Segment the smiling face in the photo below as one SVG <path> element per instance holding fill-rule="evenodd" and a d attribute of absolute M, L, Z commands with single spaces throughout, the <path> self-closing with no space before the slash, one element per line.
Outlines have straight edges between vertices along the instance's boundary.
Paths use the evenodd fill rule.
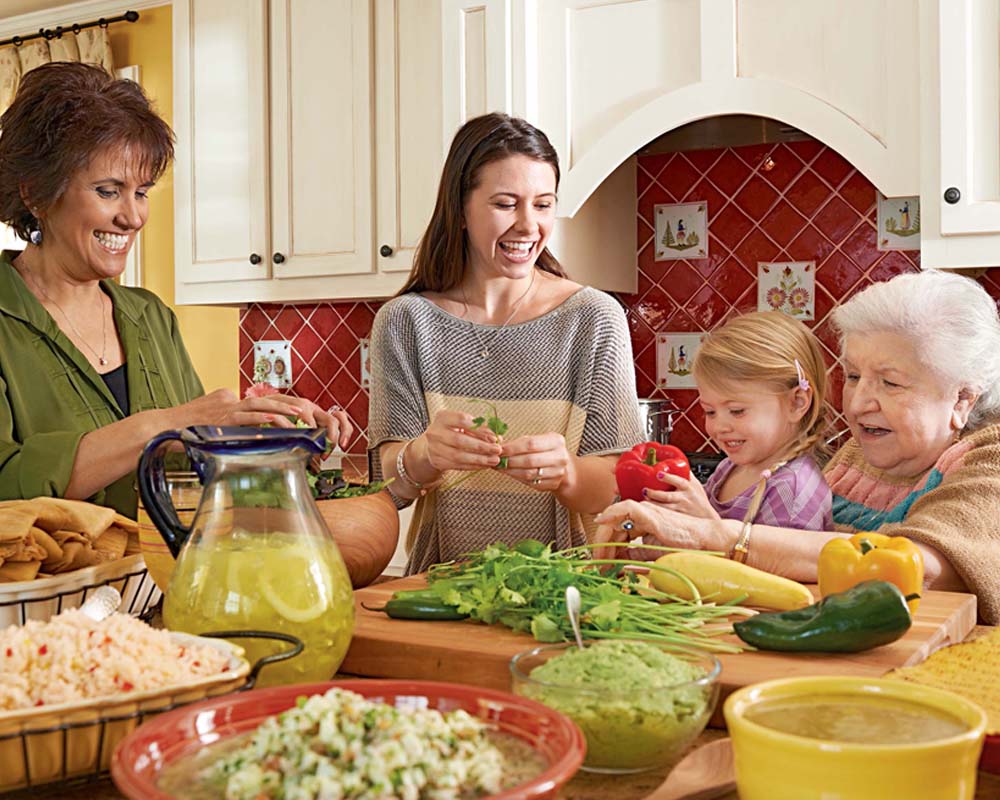
<path fill-rule="evenodd" d="M 41 213 L 43 240 L 42 248 L 46 257 L 58 262 L 68 274 L 80 280 L 117 277 L 125 268 L 125 260 L 137 234 L 146 222 L 148 215 L 148 192 L 152 185 L 148 177 L 137 174 L 126 151 L 118 149 L 101 152 L 87 166 L 72 176 L 64 193 L 52 206 Z"/>
<path fill-rule="evenodd" d="M 527 276 L 544 248 L 551 234 L 555 218 L 556 198 L 556 177 L 553 168 L 545 162 L 521 155 L 516 155 L 484 165 L 477 175 L 477 185 L 466 197 L 464 205 L 464 219 L 468 243 L 468 267 L 486 277 L 502 277 L 521 278 Z"/>
<path fill-rule="evenodd" d="M 894 476 L 907 477 L 920 474 L 930 468 L 953 440 L 955 434 L 964 427 L 975 398 L 942 380 L 935 372 L 924 365 L 914 341 L 909 337 L 887 332 L 847 336 L 844 347 L 844 372 L 843 409 L 853 435 L 860 445 L 868 463 Z"/>
<path fill-rule="evenodd" d="M 782 457 L 799 432 L 801 421 L 809 406 L 810 395 L 800 388 L 776 393 L 773 387 L 759 381 L 716 385 L 700 383 L 698 387 L 700 404 L 705 414 L 706 431 L 734 464 L 755 470 L 769 469 Z"/>

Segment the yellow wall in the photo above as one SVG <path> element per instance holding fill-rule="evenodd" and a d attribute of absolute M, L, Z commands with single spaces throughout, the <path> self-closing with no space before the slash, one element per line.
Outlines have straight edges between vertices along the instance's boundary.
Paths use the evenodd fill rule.
<path fill-rule="evenodd" d="M 174 307 L 173 184 L 172 170 L 168 170 L 151 194 L 151 212 L 143 235 L 143 284 L 176 310 L 184 341 L 207 391 L 225 386 L 238 392 L 239 381 L 238 358 L 239 309 L 188 306 Z M 172 38 L 170 5 L 141 10 L 137 23 L 119 23 L 110 27 L 115 67 L 139 65 L 141 82 L 161 115 L 168 123 L 172 121 Z"/>

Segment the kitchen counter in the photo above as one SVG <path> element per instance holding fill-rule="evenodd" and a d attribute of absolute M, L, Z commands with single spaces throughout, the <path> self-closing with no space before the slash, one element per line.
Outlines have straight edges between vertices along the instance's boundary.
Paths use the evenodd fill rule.
<path fill-rule="evenodd" d="M 563 800 L 635 800 L 646 797 L 658 787 L 667 775 L 665 770 L 644 772 L 636 775 L 613 776 L 579 772 L 559 796 Z M 121 800 L 124 796 L 118 792 L 108 779 L 99 782 L 71 789 L 64 788 L 48 790 L 42 787 L 28 791 L 5 795 L 6 800 L 86 800 Z M 975 800 L 996 800 L 1000 795 L 1000 775 L 979 772 Z M 707 729 L 694 746 L 706 743 L 725 735 L 724 731 Z M 718 800 L 740 800 L 734 791 L 722 796 Z"/>
<path fill-rule="evenodd" d="M 602 775 L 580 772 L 574 777 L 559 796 L 563 800 L 635 800 L 646 797 L 660 785 L 666 776 L 666 769 L 630 775 L 618 776 Z M 116 790 L 109 778 L 77 787 L 48 789 L 41 787 L 5 795 L 5 800 L 85 800 L 123 800 L 123 795 Z M 1000 775 L 979 772 L 975 800 L 996 800 L 1000 795 Z M 725 735 L 725 730 L 707 729 L 695 743 L 695 747 Z M 991 629 L 980 626 L 967 638 L 972 639 Z M 740 800 L 735 791 L 721 797 L 720 800 Z"/>

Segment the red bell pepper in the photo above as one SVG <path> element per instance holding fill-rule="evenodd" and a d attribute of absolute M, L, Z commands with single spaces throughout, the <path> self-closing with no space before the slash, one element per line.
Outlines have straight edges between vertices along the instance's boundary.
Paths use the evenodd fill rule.
<path fill-rule="evenodd" d="M 620 498 L 638 501 L 643 501 L 643 489 L 669 490 L 674 489 L 671 485 L 657 478 L 657 473 L 669 473 L 688 480 L 690 476 L 689 462 L 683 452 L 675 446 L 662 444 L 655 442 L 647 442 L 637 445 L 620 456 L 615 468 L 615 474 Z"/>

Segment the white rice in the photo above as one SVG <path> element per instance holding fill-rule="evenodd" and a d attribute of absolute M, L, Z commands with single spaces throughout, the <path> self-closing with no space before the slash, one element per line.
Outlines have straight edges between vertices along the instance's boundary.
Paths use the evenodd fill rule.
<path fill-rule="evenodd" d="M 209 646 L 182 646 L 172 640 L 168 631 L 153 629 L 138 619 L 117 613 L 98 623 L 78 610 L 68 610 L 46 622 L 28 621 L 24 626 L 11 626 L 0 632 L 0 710 L 12 710 L 113 696 L 132 691 L 140 691 L 181 684 L 196 678 L 214 675 L 224 670 L 228 662 L 227 654 Z"/>

